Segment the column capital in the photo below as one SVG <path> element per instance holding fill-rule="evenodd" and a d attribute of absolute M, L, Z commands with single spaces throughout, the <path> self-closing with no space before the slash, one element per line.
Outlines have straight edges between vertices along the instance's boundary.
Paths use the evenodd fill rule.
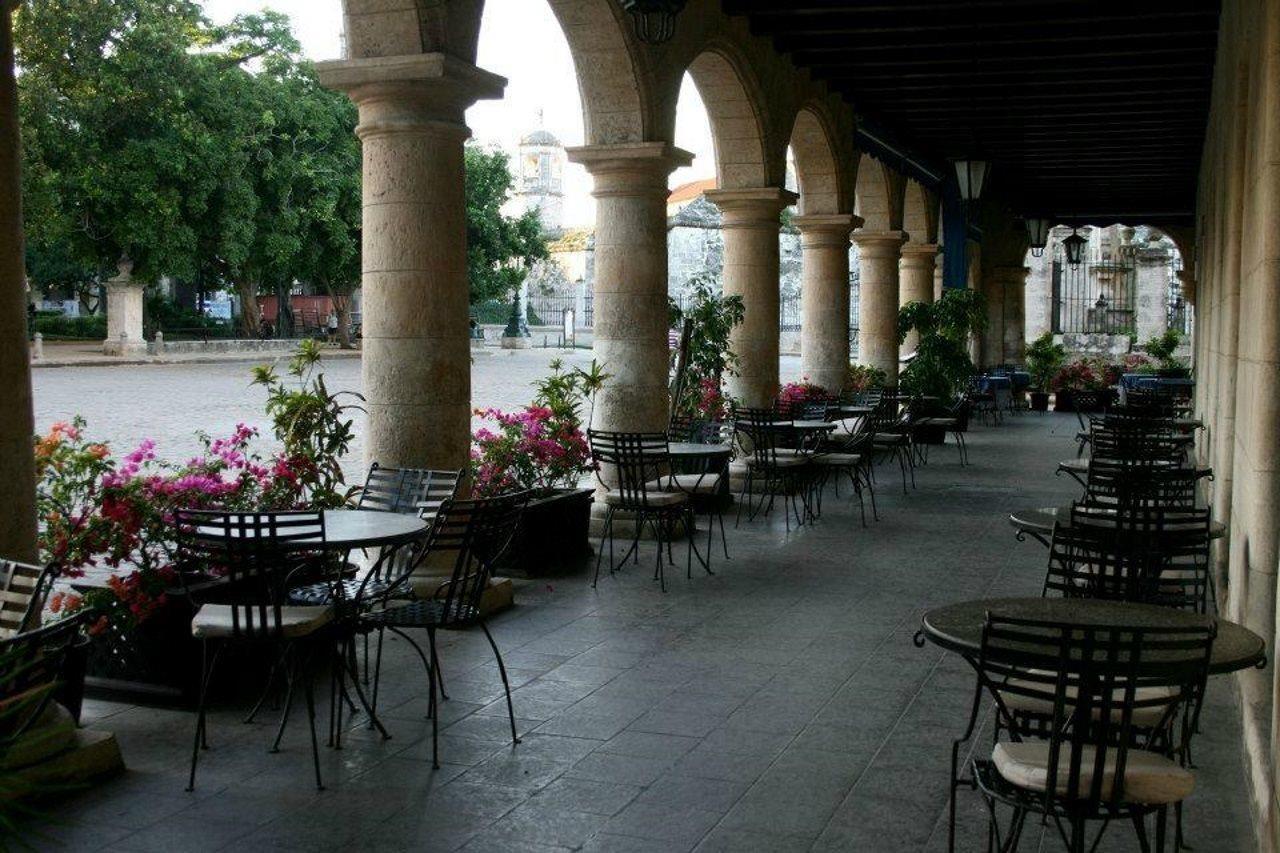
<path fill-rule="evenodd" d="M 862 224 L 862 218 L 852 214 L 817 214 L 794 216 L 790 221 L 800 232 L 803 246 L 819 247 L 847 248 L 851 231 Z"/>
<path fill-rule="evenodd" d="M 924 259 L 931 259 L 937 256 L 940 247 L 936 244 L 930 243 L 917 243 L 909 241 L 902 246 L 901 252 L 905 260 L 908 257 Z"/>
<path fill-rule="evenodd" d="M 723 228 L 756 227 L 776 221 L 783 209 L 799 200 L 796 193 L 776 187 L 725 189 L 712 190 L 705 193 L 708 200 L 717 205 L 723 215 Z"/>
<path fill-rule="evenodd" d="M 908 239 L 908 235 L 902 231 L 855 231 L 851 238 L 853 243 L 858 246 L 860 257 L 869 258 L 878 258 L 899 257 L 903 246 Z"/>
<path fill-rule="evenodd" d="M 671 172 L 692 162 L 694 155 L 663 141 L 593 145 L 567 148 L 568 161 L 583 165 L 596 181 L 592 194 L 596 197 L 612 195 L 660 194 L 664 200 L 667 195 L 667 179 Z"/>
<path fill-rule="evenodd" d="M 360 107 L 360 121 L 355 133 L 362 138 L 372 135 L 400 132 L 420 132 L 433 126 L 469 135 L 464 122 L 464 111 L 478 100 L 502 98 L 507 79 L 440 52 L 411 55 L 325 61 L 316 64 L 318 78 L 325 87 L 344 92 Z"/>

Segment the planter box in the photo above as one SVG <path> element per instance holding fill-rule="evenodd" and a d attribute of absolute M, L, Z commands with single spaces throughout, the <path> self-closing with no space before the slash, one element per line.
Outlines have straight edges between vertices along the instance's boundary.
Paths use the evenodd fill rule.
<path fill-rule="evenodd" d="M 1031 410 L 1036 411 L 1043 412 L 1047 411 L 1049 402 L 1049 393 L 1038 391 L 1031 391 L 1029 394 L 1030 406 Z"/>
<path fill-rule="evenodd" d="M 542 577 L 572 574 L 585 569 L 592 555 L 589 537 L 590 518 L 594 490 L 589 488 L 559 490 L 531 501 L 527 506 L 514 539 L 501 565 L 501 572 L 523 577 Z"/>
<path fill-rule="evenodd" d="M 1109 389 L 1097 392 L 1095 397 L 1091 392 L 1092 401 L 1083 405 L 1078 404 L 1076 398 L 1076 392 L 1065 390 L 1056 392 L 1055 399 L 1055 411 L 1062 412 L 1072 412 L 1095 413 L 1104 411 L 1113 400 L 1114 392 Z"/>

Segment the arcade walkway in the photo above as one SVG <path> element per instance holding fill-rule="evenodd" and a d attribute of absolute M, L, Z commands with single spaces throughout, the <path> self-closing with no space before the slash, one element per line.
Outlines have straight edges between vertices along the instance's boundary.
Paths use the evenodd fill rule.
<path fill-rule="evenodd" d="M 910 642 L 924 609 L 947 601 L 1001 594 L 1037 594 L 1046 552 L 1036 542 L 1016 543 L 1005 518 L 1010 507 L 1063 502 L 1073 494 L 1073 482 L 1052 475 L 1055 462 L 1073 454 L 1074 416 L 1028 414 L 971 434 L 972 467 L 960 469 L 948 447 L 918 474 L 919 489 L 904 497 L 884 467 L 879 492 L 882 521 L 862 530 L 847 504 L 829 499 L 818 525 L 785 535 L 781 519 L 730 530 L 733 561 L 716 564 L 717 576 L 675 581 L 662 596 L 643 566 L 603 581 L 595 592 L 585 576 L 527 583 L 518 591 L 519 606 L 492 623 L 520 686 L 514 697 L 524 743 L 512 751 L 497 673 L 480 633 L 447 637 L 440 648 L 447 686 L 441 769 L 433 772 L 421 666 L 397 643 L 384 667 L 383 708 L 394 739 L 384 743 L 357 727 L 342 753 L 322 749 L 328 792 L 313 792 L 304 725 L 290 727 L 282 754 L 267 755 L 270 722 L 241 726 L 238 708 L 215 714 L 196 795 L 183 794 L 193 718 L 191 713 L 93 702 L 87 714 L 118 734 L 131 769 L 123 778 L 51 808 L 59 823 L 48 830 L 77 850 L 298 850 L 637 851 L 944 850 L 948 744 L 963 727 L 973 679 L 959 658 Z M 1251 851 L 1252 832 L 1240 751 L 1239 715 L 1228 678 L 1214 680 L 1196 752 L 1199 782 L 1187 808 L 1188 842 L 1202 851 Z M 984 849 L 985 831 L 977 796 L 962 794 L 962 850 Z M 1130 826 L 1110 830 L 1102 850 L 1137 850 Z M 1036 850 L 1039 826 L 1024 835 L 1022 850 Z"/>

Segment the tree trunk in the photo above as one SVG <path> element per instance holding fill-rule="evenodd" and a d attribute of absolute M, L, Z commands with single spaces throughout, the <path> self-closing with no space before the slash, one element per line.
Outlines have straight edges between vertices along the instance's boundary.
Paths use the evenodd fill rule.
<path fill-rule="evenodd" d="M 277 320 L 276 329 L 278 338 L 287 339 L 295 337 L 296 324 L 291 302 L 291 287 L 286 283 L 278 283 L 275 288 L 277 303 Z"/>
<path fill-rule="evenodd" d="M 259 288 L 256 282 L 239 280 L 235 284 L 240 301 L 240 320 L 247 338 L 258 338 L 261 333 L 261 312 L 257 297 Z"/>
<path fill-rule="evenodd" d="M 349 292 L 336 292 L 331 290 L 330 293 L 338 319 L 338 340 L 340 348 L 346 350 L 353 349 L 353 344 L 351 338 L 351 296 Z"/>

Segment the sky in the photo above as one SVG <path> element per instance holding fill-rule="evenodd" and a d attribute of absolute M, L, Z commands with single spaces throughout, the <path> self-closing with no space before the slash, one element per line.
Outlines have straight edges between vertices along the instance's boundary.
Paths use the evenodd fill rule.
<path fill-rule="evenodd" d="M 541 0 L 487 0 L 479 42 L 478 65 L 509 80 L 503 100 L 480 103 L 468 110 L 466 119 L 476 141 L 514 150 L 520 136 L 539 127 L 539 122 L 568 146 L 583 144 L 583 123 L 574 67 L 567 43 L 549 6 Z M 287 14 L 306 55 L 315 61 L 341 57 L 341 0 L 203 0 L 207 15 L 217 22 L 268 8 Z M 672 173 L 670 186 L 714 176 L 714 158 L 710 129 L 704 107 L 691 80 L 686 74 L 677 109 L 676 145 L 696 155 L 692 166 Z M 566 226 L 589 226 L 594 220 L 594 204 L 590 197 L 591 179 L 583 168 L 569 163 L 564 174 L 564 213 Z"/>

